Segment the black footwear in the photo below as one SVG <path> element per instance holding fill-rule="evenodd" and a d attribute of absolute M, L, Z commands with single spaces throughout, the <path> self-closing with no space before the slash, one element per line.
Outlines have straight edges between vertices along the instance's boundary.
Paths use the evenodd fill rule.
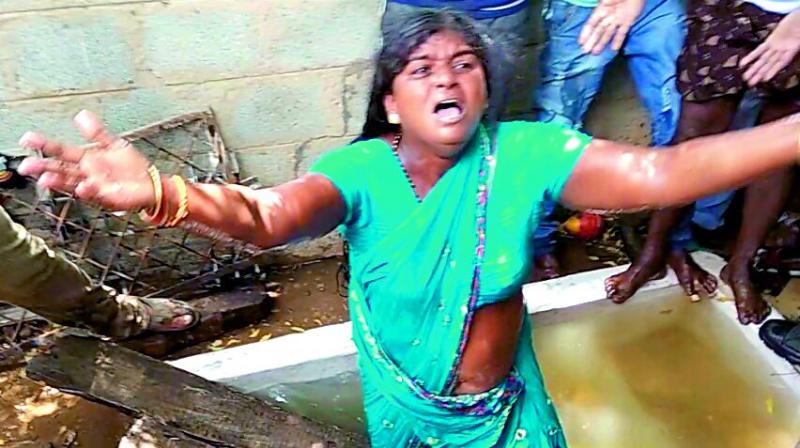
<path fill-rule="evenodd" d="M 759 331 L 759 336 L 766 345 L 780 356 L 794 364 L 800 364 L 800 324 L 784 320 L 777 320 L 773 319 L 765 322 L 761 327 Z"/>

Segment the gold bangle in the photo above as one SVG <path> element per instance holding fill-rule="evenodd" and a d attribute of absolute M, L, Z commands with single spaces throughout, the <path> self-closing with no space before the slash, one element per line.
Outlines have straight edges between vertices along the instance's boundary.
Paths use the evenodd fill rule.
<path fill-rule="evenodd" d="M 188 189 L 184 180 L 179 175 L 173 175 L 172 179 L 178 191 L 179 197 L 179 206 L 172 220 L 167 223 L 165 227 L 173 227 L 180 223 L 188 214 Z"/>
<path fill-rule="evenodd" d="M 158 214 L 161 209 L 163 201 L 163 190 L 159 171 L 155 165 L 150 165 L 147 170 L 148 173 L 151 179 L 154 191 L 154 203 L 152 207 L 143 209 L 140 215 L 144 220 L 152 221 Z"/>

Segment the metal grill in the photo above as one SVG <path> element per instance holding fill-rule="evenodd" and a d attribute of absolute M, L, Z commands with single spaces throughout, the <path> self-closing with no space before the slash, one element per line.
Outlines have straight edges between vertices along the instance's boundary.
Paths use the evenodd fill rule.
<path fill-rule="evenodd" d="M 217 242 L 194 235 L 181 228 L 159 229 L 148 226 L 133 213 L 111 213 L 77 201 L 69 195 L 38 190 L 32 182 L 23 187 L 0 192 L 4 197 L 3 205 L 15 220 L 59 250 L 89 274 L 94 281 L 110 285 L 127 294 L 146 296 L 186 296 L 200 294 L 206 290 L 217 287 L 228 277 L 238 278 L 241 270 L 254 266 L 262 254 L 242 245 Z M 213 113 L 209 110 L 182 115 L 122 134 L 150 159 L 165 174 L 180 174 L 191 182 L 239 183 L 239 171 L 235 157 L 225 146 Z M 0 346 L 15 347 L 24 339 L 24 323 L 33 316 L 19 309 L 5 308 L 0 303 L 0 326 L 5 330 L 0 336 Z"/>
<path fill-rule="evenodd" d="M 151 296 L 177 290 L 175 285 L 181 285 L 210 272 L 216 272 L 253 256 L 241 246 L 224 245 L 192 234 L 182 229 L 157 229 L 147 226 L 133 213 L 112 213 L 79 202 L 69 195 L 39 191 L 33 185 L 11 195 L 5 205 L 10 214 L 33 233 L 45 239 L 51 246 L 59 249 L 70 259 L 88 272 L 95 281 L 111 285 L 128 294 Z M 180 116 L 122 134 L 147 156 L 164 174 L 179 174 L 194 182 L 238 182 L 238 168 L 235 158 L 225 147 L 212 112 L 204 111 Z"/>

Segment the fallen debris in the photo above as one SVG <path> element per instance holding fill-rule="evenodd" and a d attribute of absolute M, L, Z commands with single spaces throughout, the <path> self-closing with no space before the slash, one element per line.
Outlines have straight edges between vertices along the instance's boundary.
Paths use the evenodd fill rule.
<path fill-rule="evenodd" d="M 321 424 L 289 413 L 271 404 L 163 363 L 115 344 L 96 339 L 72 336 L 60 336 L 55 339 L 51 349 L 33 359 L 27 369 L 28 376 L 63 391 L 114 407 L 130 415 L 140 417 L 145 416 L 190 439 L 215 446 L 232 447 L 308 447 L 318 443 L 325 447 L 351 447 L 368 446 L 364 436 Z"/>

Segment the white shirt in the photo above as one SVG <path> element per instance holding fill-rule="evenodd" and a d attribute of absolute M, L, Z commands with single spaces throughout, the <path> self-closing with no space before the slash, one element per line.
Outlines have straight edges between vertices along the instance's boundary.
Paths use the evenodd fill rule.
<path fill-rule="evenodd" d="M 755 5 L 765 11 L 785 15 L 790 13 L 794 10 L 800 8 L 800 0 L 746 0 L 747 2 Z"/>

